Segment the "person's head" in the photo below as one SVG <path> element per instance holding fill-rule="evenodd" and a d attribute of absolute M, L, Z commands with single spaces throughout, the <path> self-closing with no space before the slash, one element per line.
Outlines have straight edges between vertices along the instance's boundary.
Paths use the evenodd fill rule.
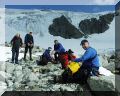
<path fill-rule="evenodd" d="M 68 54 L 73 54 L 74 52 L 70 49 L 66 52 L 68 52 Z"/>
<path fill-rule="evenodd" d="M 82 40 L 80 45 L 81 45 L 83 49 L 85 49 L 89 48 L 89 44 L 88 40 Z"/>
<path fill-rule="evenodd" d="M 29 32 L 30 35 L 32 35 L 32 32 Z"/>
<path fill-rule="evenodd" d="M 54 40 L 54 44 L 58 44 L 59 43 L 58 40 Z"/>
<path fill-rule="evenodd" d="M 47 48 L 49 49 L 47 50 L 52 51 L 52 48 L 50 47 Z"/>
<path fill-rule="evenodd" d="M 18 33 L 14 36 L 19 37 L 20 37 L 20 34 Z"/>

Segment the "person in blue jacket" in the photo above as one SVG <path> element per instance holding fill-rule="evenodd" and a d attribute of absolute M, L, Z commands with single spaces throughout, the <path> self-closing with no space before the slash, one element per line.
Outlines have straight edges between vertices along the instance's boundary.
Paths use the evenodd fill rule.
<path fill-rule="evenodd" d="M 97 52 L 94 48 L 90 47 L 89 42 L 86 40 L 82 40 L 81 43 L 83 49 L 86 50 L 86 51 L 82 57 L 80 58 L 75 59 L 74 61 L 77 62 L 82 62 L 83 63 L 81 68 L 84 69 L 86 69 L 89 75 L 92 74 L 90 75 L 98 76 L 99 72 L 99 66 L 100 68 L 99 59 L 97 53 Z"/>
<path fill-rule="evenodd" d="M 29 32 L 29 34 L 26 34 L 24 42 L 25 44 L 25 48 L 24 59 L 26 62 L 26 55 L 29 49 L 30 60 L 32 61 L 32 51 L 34 44 L 34 39 L 32 35 L 32 32 Z"/>
<path fill-rule="evenodd" d="M 49 61 L 53 60 L 52 59 L 51 55 L 50 54 L 50 53 L 52 49 L 51 47 L 48 47 L 48 50 L 47 48 L 43 54 L 43 58 L 44 57 Z"/>
<path fill-rule="evenodd" d="M 52 62 L 53 60 L 53 59 L 50 54 L 50 53 L 52 50 L 51 46 L 50 48 L 49 46 L 48 49 L 46 49 L 42 56 L 41 60 L 36 62 L 38 63 L 36 64 L 41 65 L 47 65 L 49 63 L 47 62 Z"/>
<path fill-rule="evenodd" d="M 55 55 L 54 53 L 55 61 L 58 62 L 59 60 L 59 55 L 63 53 L 65 53 L 65 49 L 62 44 L 57 41 L 59 40 L 54 40 L 54 47 Z"/>

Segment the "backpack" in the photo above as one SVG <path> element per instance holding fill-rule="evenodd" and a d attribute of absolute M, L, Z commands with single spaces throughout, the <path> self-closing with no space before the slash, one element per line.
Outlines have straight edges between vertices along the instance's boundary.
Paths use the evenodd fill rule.
<path fill-rule="evenodd" d="M 71 70 L 72 74 L 75 74 L 80 68 L 82 64 L 83 63 L 71 62 L 68 66 L 69 69 Z"/>

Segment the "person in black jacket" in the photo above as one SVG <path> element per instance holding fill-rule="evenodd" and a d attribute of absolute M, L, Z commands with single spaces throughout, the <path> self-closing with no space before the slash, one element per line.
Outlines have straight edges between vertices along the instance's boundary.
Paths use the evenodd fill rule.
<path fill-rule="evenodd" d="M 18 60 L 19 52 L 19 48 L 22 47 L 23 42 L 22 44 L 22 38 L 21 40 L 20 34 L 16 34 L 11 41 L 12 49 L 12 62 L 13 64 L 15 59 L 15 63 L 18 64 Z"/>
<path fill-rule="evenodd" d="M 29 32 L 29 34 L 26 34 L 24 42 L 25 44 L 25 48 L 24 59 L 26 62 L 26 55 L 28 51 L 29 48 L 30 61 L 31 60 L 32 62 L 32 51 L 34 44 L 34 40 L 32 34 L 32 32 Z"/>

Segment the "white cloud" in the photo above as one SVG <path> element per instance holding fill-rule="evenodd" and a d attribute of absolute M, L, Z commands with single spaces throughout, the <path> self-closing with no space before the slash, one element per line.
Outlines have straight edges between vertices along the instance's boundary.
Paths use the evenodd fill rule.
<path fill-rule="evenodd" d="M 111 5 L 114 5 L 115 4 L 115 0 L 93 0 L 94 3 L 98 5 L 107 5 L 105 4 L 109 5 L 107 4 Z"/>

